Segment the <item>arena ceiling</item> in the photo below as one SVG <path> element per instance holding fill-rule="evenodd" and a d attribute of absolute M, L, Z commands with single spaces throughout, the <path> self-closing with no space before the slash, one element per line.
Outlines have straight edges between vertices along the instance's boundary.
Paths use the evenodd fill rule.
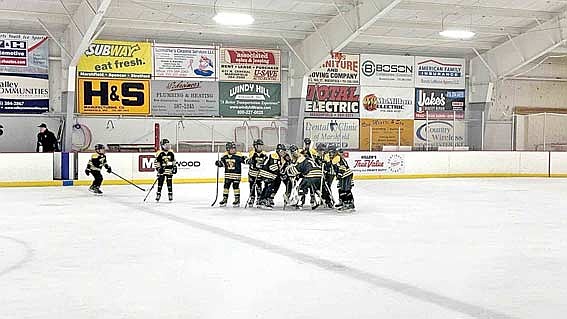
<path fill-rule="evenodd" d="M 315 33 L 330 20 L 354 9 L 364 0 L 142 0 L 111 0 L 109 8 L 104 14 L 100 27 L 99 38 L 115 39 L 155 40 L 160 42 L 181 43 L 239 45 L 287 48 L 286 41 L 292 45 Z M 454 56 L 474 56 L 474 49 L 481 53 L 497 46 L 546 22 L 562 16 L 567 4 L 566 0 L 533 1 L 525 0 L 402 0 L 351 41 L 343 51 L 348 52 L 373 52 L 398 54 Z M 103 0 L 0 0 L 0 32 L 35 33 L 46 34 L 45 27 L 54 37 L 61 37 L 67 28 L 76 28 L 82 32 L 84 27 L 77 19 L 77 12 L 82 1 L 95 11 Z M 230 27 L 217 25 L 212 19 L 216 12 L 221 10 L 251 12 L 255 20 L 253 25 L 240 27 Z M 454 40 L 439 36 L 442 26 L 469 29 L 477 34 L 472 40 Z"/>

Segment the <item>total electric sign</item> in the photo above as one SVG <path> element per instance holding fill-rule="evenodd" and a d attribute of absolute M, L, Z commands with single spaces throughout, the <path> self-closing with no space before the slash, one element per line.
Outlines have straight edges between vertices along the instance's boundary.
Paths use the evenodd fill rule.
<path fill-rule="evenodd" d="M 397 56 L 389 55 L 363 54 L 360 57 L 361 65 L 360 86 L 394 87 L 399 87 L 414 88 L 414 70 L 415 58 L 411 56 Z"/>
<path fill-rule="evenodd" d="M 357 118 L 360 112 L 359 105 L 359 101 L 360 95 L 358 86 L 344 86 L 322 85 L 309 85 L 307 93 L 305 112 L 309 117 L 325 117 L 348 118 Z"/>

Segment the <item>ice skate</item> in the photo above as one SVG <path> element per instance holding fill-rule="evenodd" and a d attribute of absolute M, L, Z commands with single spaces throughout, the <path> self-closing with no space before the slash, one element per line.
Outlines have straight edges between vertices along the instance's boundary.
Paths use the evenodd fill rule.
<path fill-rule="evenodd" d="M 236 196 L 234 202 L 232 203 L 233 205 L 233 207 L 240 207 L 240 196 Z"/>
<path fill-rule="evenodd" d="M 95 195 L 102 195 L 103 193 L 100 189 L 99 187 L 95 187 L 94 191 Z"/>
<path fill-rule="evenodd" d="M 250 198 L 247 203 L 248 207 L 254 207 L 255 199 L 254 197 L 250 197 Z"/>
<path fill-rule="evenodd" d="M 226 207 L 228 199 L 228 197 L 223 197 L 223 198 L 219 204 L 220 207 Z"/>
<path fill-rule="evenodd" d="M 173 201 L 173 194 L 172 193 L 168 193 L 168 197 L 169 201 Z"/>

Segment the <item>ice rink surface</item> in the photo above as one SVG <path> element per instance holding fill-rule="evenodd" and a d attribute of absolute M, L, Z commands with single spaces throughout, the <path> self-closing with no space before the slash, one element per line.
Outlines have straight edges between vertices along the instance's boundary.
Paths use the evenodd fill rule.
<path fill-rule="evenodd" d="M 358 211 L 352 214 L 339 214 L 327 211 L 263 211 L 255 209 L 210 208 L 215 191 L 212 184 L 175 185 L 175 202 L 142 203 L 144 193 L 130 186 L 103 186 L 104 197 L 95 197 L 84 187 L 0 189 L 0 319 L 119 318 L 197 318 L 201 319 L 300 318 L 376 318 L 440 319 L 491 318 L 560 319 L 567 315 L 567 179 L 432 179 L 411 180 L 357 181 L 354 191 Z"/>

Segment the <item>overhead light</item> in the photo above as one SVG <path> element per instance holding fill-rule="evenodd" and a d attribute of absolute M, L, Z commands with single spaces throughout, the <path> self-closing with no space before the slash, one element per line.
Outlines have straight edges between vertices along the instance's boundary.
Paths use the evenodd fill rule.
<path fill-rule="evenodd" d="M 457 39 L 461 39 L 465 40 L 473 38 L 476 34 L 474 32 L 465 30 L 444 30 L 438 33 L 440 35 L 447 38 Z"/>
<path fill-rule="evenodd" d="M 243 13 L 229 12 L 219 12 L 212 18 L 216 23 L 224 25 L 233 25 L 237 26 L 242 25 L 249 25 L 253 23 L 255 19 L 251 15 Z"/>

